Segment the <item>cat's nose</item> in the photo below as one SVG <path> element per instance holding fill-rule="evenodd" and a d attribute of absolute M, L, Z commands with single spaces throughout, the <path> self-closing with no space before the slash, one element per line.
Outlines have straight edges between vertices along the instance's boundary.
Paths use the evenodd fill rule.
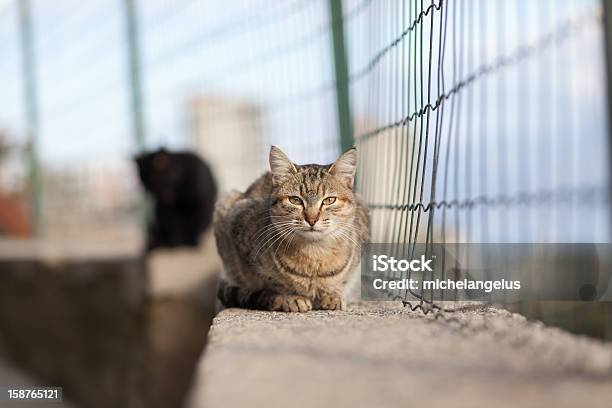
<path fill-rule="evenodd" d="M 316 217 L 306 217 L 305 219 L 306 221 L 311 227 L 315 225 L 318 220 L 318 216 Z"/>

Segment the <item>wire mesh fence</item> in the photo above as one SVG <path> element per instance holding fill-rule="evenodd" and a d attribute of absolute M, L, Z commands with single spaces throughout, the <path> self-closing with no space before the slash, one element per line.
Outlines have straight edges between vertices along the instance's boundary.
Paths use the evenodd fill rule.
<path fill-rule="evenodd" d="M 602 9 L 598 1 L 480 1 L 476 0 L 418 1 L 372 2 L 363 22 L 347 25 L 352 56 L 351 86 L 354 117 L 365 117 L 357 127 L 356 140 L 360 154 L 359 189 L 372 211 L 373 242 L 401 243 L 413 246 L 418 243 L 609 242 L 607 95 L 598 85 L 606 82 L 603 48 Z M 432 294 L 407 290 L 390 292 L 391 297 L 424 302 Z"/>

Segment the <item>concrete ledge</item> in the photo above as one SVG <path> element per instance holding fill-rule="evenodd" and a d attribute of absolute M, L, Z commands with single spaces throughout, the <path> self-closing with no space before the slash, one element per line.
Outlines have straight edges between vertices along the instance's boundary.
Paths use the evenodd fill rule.
<path fill-rule="evenodd" d="M 535 406 L 602 406 L 612 399 L 612 347 L 607 344 L 527 321 L 523 316 L 492 308 L 453 313 L 461 323 L 451 322 L 412 312 L 395 302 L 353 304 L 346 312 L 313 312 L 305 314 L 286 314 L 229 309 L 220 313 L 214 320 L 205 357 L 200 363 L 198 381 L 191 396 L 191 406 L 212 408 L 249 406 L 284 407 L 383 407 L 414 406 L 425 403 L 429 406 Z"/>

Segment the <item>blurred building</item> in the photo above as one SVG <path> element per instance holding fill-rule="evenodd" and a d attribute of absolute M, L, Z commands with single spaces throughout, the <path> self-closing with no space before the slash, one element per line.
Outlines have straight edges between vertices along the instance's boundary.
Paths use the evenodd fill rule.
<path fill-rule="evenodd" d="M 42 228 L 44 235 L 52 237 L 84 237 L 92 239 L 101 239 L 127 235 L 132 236 L 140 232 L 138 210 L 139 212 L 140 189 L 133 164 L 127 161 L 118 160 L 110 162 L 99 162 L 88 164 L 74 164 L 58 167 L 47 166 L 43 172 L 43 201 Z"/>
<path fill-rule="evenodd" d="M 188 115 L 190 126 L 191 138 L 194 150 L 210 163 L 222 191 L 233 189 L 243 190 L 260 174 L 267 170 L 265 158 L 266 154 L 263 138 L 261 109 L 253 103 L 238 100 L 198 96 L 190 100 L 188 106 Z"/>

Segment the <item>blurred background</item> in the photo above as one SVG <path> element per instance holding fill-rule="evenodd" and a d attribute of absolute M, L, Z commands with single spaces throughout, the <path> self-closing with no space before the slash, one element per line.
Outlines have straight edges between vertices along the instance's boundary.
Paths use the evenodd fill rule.
<path fill-rule="evenodd" d="M 139 183 L 134 156 L 160 148 L 194 152 L 210 164 L 221 192 L 245 188 L 266 169 L 269 145 L 278 145 L 297 163 L 331 163 L 342 150 L 356 144 L 359 154 L 357 188 L 371 209 L 374 242 L 559 242 L 610 243 L 607 26 L 601 0 L 415 0 L 240 0 L 220 2 L 209 0 L 57 0 L 0 0 L 0 358 L 0 369 L 42 384 L 61 384 L 76 406 L 180 406 L 186 394 L 214 312 L 214 286 L 219 264 L 209 230 L 198 248 L 163 249 L 142 255 L 151 204 Z M 516 310 L 574 331 L 610 339 L 612 326 L 608 304 L 575 303 L 515 305 Z"/>
<path fill-rule="evenodd" d="M 85 236 L 89 238 L 115 234 L 138 235 L 138 218 L 133 216 L 140 195 L 130 158 L 144 148 L 193 149 L 212 164 L 222 187 L 245 188 L 255 175 L 266 170 L 265 155 L 270 144 L 280 144 L 297 161 L 329 162 L 338 153 L 328 5 L 323 1 L 306 2 L 244 1 L 225 3 L 198 1 L 158 1 L 136 2 L 108 1 L 66 2 L 1 2 L 2 61 L 0 67 L 3 95 L 0 121 L 2 130 L 2 190 L 13 196 L 14 207 L 28 207 L 15 222 L 16 234 L 32 231 L 50 237 Z M 38 168 L 37 180 L 32 179 L 33 166 Z M 38 201 L 32 204 L 27 195 Z"/>

